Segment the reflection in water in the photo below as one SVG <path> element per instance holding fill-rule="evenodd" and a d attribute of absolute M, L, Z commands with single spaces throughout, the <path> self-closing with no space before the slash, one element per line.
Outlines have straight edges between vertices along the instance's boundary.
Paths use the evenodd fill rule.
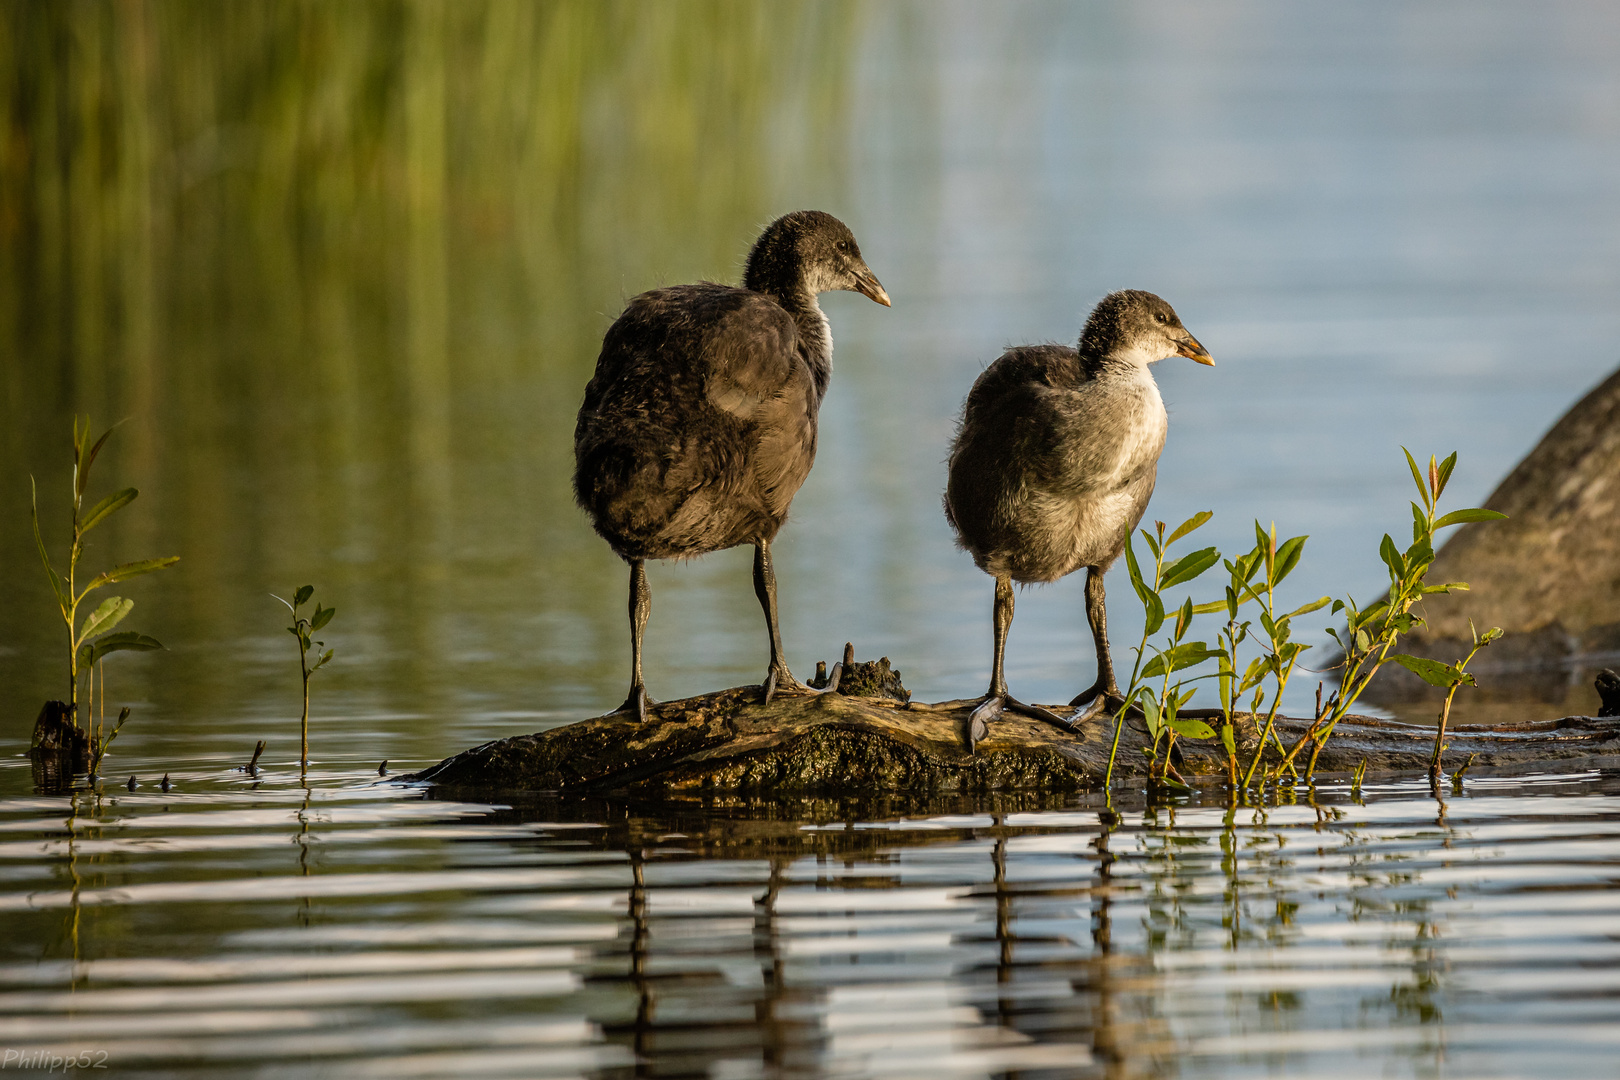
<path fill-rule="evenodd" d="M 222 784 L 190 795 L 15 801 L 0 809 L 0 1047 L 100 1047 L 132 1073 L 270 1075 L 301 1067 L 338 1073 L 502 1075 L 907 1076 L 925 1075 L 1222 1076 L 1265 1070 L 1296 1076 L 1425 1072 L 1591 1075 L 1616 1051 L 1620 916 L 1610 871 L 1616 843 L 1613 778 L 1548 779 L 1517 784 L 1473 782 L 1441 807 L 1421 784 L 1263 807 L 1133 806 L 983 798 L 884 806 L 879 803 L 713 799 L 645 805 L 547 800 L 505 807 L 425 800 L 405 788 Z"/>

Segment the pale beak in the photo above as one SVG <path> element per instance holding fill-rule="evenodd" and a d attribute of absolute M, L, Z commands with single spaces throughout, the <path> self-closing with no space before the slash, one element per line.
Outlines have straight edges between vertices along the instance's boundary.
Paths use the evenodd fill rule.
<path fill-rule="evenodd" d="M 886 307 L 892 306 L 888 295 L 874 274 L 863 265 L 854 271 L 856 280 L 856 290 L 874 301 Z"/>
<path fill-rule="evenodd" d="M 1191 359 L 1200 364 L 1208 366 L 1215 366 L 1215 363 L 1206 349 L 1193 337 L 1189 334 L 1177 342 L 1176 354 Z"/>

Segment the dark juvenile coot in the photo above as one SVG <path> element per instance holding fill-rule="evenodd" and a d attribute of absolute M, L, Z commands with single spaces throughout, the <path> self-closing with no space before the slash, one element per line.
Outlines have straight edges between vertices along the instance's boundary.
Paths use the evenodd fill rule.
<path fill-rule="evenodd" d="M 832 339 L 816 295 L 831 290 L 855 290 L 888 307 L 889 300 L 844 223 L 821 211 L 799 211 L 768 225 L 749 254 L 742 288 L 706 283 L 658 289 L 634 297 L 608 331 L 576 421 L 574 493 L 601 536 L 629 563 L 633 671 L 630 692 L 623 706 L 645 720 L 649 700 L 643 684 L 640 646 L 651 603 L 643 560 L 690 557 L 743 544 L 755 545 L 754 584 L 768 624 L 771 657 L 764 686 L 766 703 L 777 689 L 808 691 L 792 677 L 782 653 L 770 543 L 785 520 L 790 501 L 810 471 L 816 447 L 817 416 L 831 373 Z"/>
<path fill-rule="evenodd" d="M 1109 701 L 1122 705 L 1108 648 L 1103 577 L 1143 515 L 1155 483 L 1157 461 L 1165 440 L 1168 418 L 1148 364 L 1178 354 L 1212 366 L 1208 352 L 1187 331 L 1170 305 L 1152 293 L 1127 289 L 1107 295 L 1091 313 L 1076 349 L 1054 345 L 1017 347 L 1005 353 L 981 374 L 970 392 L 950 456 L 945 511 L 962 545 L 995 581 L 993 670 L 989 692 L 973 716 L 969 740 L 976 741 L 1005 706 L 1068 728 L 1071 722 L 1010 697 L 1004 675 L 1004 646 L 1015 608 L 1011 583 L 1051 582 L 1086 566 L 1086 611 L 1095 640 L 1098 672 L 1096 683 L 1070 704 L 1097 703 L 1086 719 Z"/>

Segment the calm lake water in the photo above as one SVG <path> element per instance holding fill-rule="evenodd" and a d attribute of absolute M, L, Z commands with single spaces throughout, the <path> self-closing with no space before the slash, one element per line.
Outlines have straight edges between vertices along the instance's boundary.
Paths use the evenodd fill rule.
<path fill-rule="evenodd" d="M 489 805 L 442 800 L 328 771 L 306 791 L 282 776 L 258 784 L 199 769 L 167 795 L 151 791 L 0 803 L 0 905 L 7 931 L 0 963 L 0 1045 L 30 1061 L 39 1052 L 106 1064 L 120 1075 L 637 1076 L 1613 1076 L 1620 1039 L 1620 895 L 1615 888 L 1617 779 L 1591 776 L 1469 782 L 1463 795 L 1434 799 L 1417 784 L 1323 791 L 1290 805 L 1229 809 L 1214 805 L 1104 807 L 1035 796 L 910 806 L 896 800 Z"/>
<path fill-rule="evenodd" d="M 571 424 L 602 333 L 630 294 L 697 277 L 734 281 L 760 225 L 790 208 L 823 207 L 849 222 L 895 306 L 824 297 L 837 345 L 818 462 L 776 546 L 787 657 L 802 678 L 852 640 L 863 658 L 887 654 L 924 701 L 978 694 L 988 678 L 991 584 L 953 544 L 939 509 L 946 441 L 972 378 L 1009 343 L 1074 339 L 1091 303 L 1113 287 L 1148 287 L 1169 299 L 1220 366 L 1159 365 L 1172 425 L 1150 518 L 1215 510 L 1209 543 L 1247 549 L 1254 518 L 1311 538 L 1289 598 L 1379 591 L 1378 537 L 1409 522 L 1401 447 L 1461 455 L 1450 505 L 1475 505 L 1571 403 L 1615 367 L 1620 325 L 1620 9 L 1602 4 L 999 3 L 166 2 L 0 9 L 0 565 L 9 570 L 0 636 L 0 1046 L 103 1050 L 120 1070 L 246 1072 L 777 1074 L 1613 1075 L 1617 844 L 1612 779 L 1475 780 L 1442 811 L 1424 788 L 1383 787 L 1270 809 L 1145 808 L 1122 791 L 1112 833 L 1091 804 L 462 805 L 368 783 L 494 737 L 560 725 L 618 704 L 628 681 L 625 570 L 570 502 Z M 178 553 L 180 566 L 118 587 L 165 650 L 107 662 L 107 710 L 132 707 L 102 795 L 37 796 L 23 752 L 39 702 L 66 691 L 62 639 L 28 524 L 29 476 L 38 478 L 45 543 L 64 557 L 71 416 L 121 425 L 96 469 L 91 496 L 136 485 L 142 498 L 94 535 L 86 566 Z M 760 679 L 767 652 L 744 549 L 650 569 L 649 690 L 666 699 Z M 1079 579 L 1021 594 L 1007 657 L 1014 692 L 1061 702 L 1093 678 Z M 297 786 L 297 658 L 276 601 L 307 581 L 339 613 L 323 635 L 338 655 L 315 679 L 311 786 Z M 1491 705 L 1529 719 L 1596 708 L 1579 672 L 1562 700 Z M 1119 653 L 1140 634 L 1140 613 L 1116 574 L 1110 623 Z M 261 784 L 231 770 L 268 741 Z"/>

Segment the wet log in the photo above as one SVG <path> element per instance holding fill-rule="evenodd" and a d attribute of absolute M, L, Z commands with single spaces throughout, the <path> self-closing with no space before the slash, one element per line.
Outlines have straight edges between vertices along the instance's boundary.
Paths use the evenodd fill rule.
<path fill-rule="evenodd" d="M 75 777 L 86 774 L 90 766 L 90 741 L 88 733 L 76 725 L 74 710 L 62 701 L 53 700 L 45 702 L 35 721 L 29 753 L 35 787 L 42 792 L 54 794 L 70 790 Z"/>
<path fill-rule="evenodd" d="M 991 723 L 989 735 L 970 752 L 966 736 L 972 700 L 908 705 L 890 696 L 781 696 L 764 707 L 758 687 L 741 687 L 655 706 L 644 726 L 627 713 L 593 718 L 543 732 L 498 740 L 457 755 L 421 772 L 401 778 L 457 789 L 592 794 L 751 792 L 873 794 L 1096 790 L 1103 784 L 1115 729 L 1109 717 L 1072 731 L 1010 713 Z M 1473 771 L 1620 766 L 1620 720 L 1572 717 L 1522 725 L 1459 725 L 1448 731 L 1444 768 L 1452 771 L 1471 759 Z M 1317 761 L 1317 776 L 1348 773 L 1365 761 L 1369 775 L 1427 771 L 1433 729 L 1352 715 L 1341 722 Z M 1181 741 L 1177 768 L 1191 785 L 1216 789 L 1227 781 L 1226 756 L 1217 741 Z M 1116 781 L 1139 783 L 1147 778 L 1146 730 L 1134 716 L 1123 725 L 1115 771 Z M 1240 714 L 1237 726 L 1241 761 L 1248 762 L 1258 739 L 1253 716 Z M 1277 728 L 1284 744 L 1291 747 L 1311 722 L 1279 717 Z"/>

